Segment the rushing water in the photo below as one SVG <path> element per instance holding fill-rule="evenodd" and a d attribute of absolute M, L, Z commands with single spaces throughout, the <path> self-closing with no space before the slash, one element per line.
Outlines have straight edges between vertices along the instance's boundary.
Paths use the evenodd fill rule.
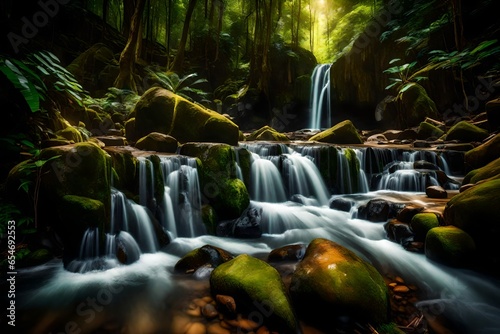
<path fill-rule="evenodd" d="M 200 229 L 200 196 L 196 160 L 184 157 L 161 158 L 165 197 L 160 206 L 160 223 L 173 240 L 160 251 L 154 235 L 153 224 L 146 206 L 135 203 L 116 190 L 112 192 L 112 218 L 104 249 L 99 249 L 98 229 L 89 229 L 84 235 L 79 259 L 74 263 L 76 273 L 64 269 L 58 260 L 42 266 L 21 270 L 18 277 L 20 282 L 19 310 L 31 313 L 31 319 L 24 324 L 26 332 L 45 333 L 70 325 L 84 333 L 91 333 L 98 328 L 120 324 L 126 333 L 171 333 L 171 301 L 180 293 L 184 293 L 173 273 L 173 267 L 180 258 L 193 249 L 209 244 L 225 249 L 234 254 L 246 253 L 257 256 L 269 253 L 272 249 L 293 243 L 307 243 L 318 237 L 330 239 L 347 247 L 375 265 L 381 273 L 395 273 L 419 287 L 427 298 L 418 303 L 418 307 L 432 316 L 444 315 L 455 322 L 467 333 L 500 333 L 500 290 L 498 281 L 467 270 L 450 268 L 428 260 L 425 255 L 404 250 L 400 245 L 386 239 L 383 223 L 375 223 L 355 218 L 357 208 L 374 198 L 387 198 L 394 201 L 410 203 L 421 193 L 413 163 L 423 160 L 434 164 L 436 169 L 449 173 L 450 169 L 444 157 L 435 153 L 408 153 L 393 151 L 374 152 L 369 149 L 335 149 L 336 158 L 327 160 L 341 168 L 331 169 L 339 179 L 356 180 L 357 188 L 347 184 L 343 189 L 345 193 L 331 193 L 323 180 L 320 170 L 325 163 L 321 148 L 247 145 L 247 149 L 254 152 L 251 173 L 251 206 L 262 209 L 261 226 L 263 233 L 262 238 L 245 240 L 205 235 Z M 391 182 L 384 179 L 385 175 L 395 175 L 412 173 L 410 183 L 399 179 L 398 191 L 369 189 L 370 184 L 378 185 Z M 327 205 L 331 195 L 345 197 L 356 203 L 350 213 L 331 209 Z M 154 186 L 150 179 L 154 172 L 144 161 L 145 171 L 141 178 L 148 188 L 141 193 L 151 199 Z M 120 264 L 116 256 L 118 247 L 124 249 L 131 262 L 127 265 Z M 429 170 L 417 170 L 426 175 L 426 180 L 433 177 Z M 296 201 L 297 196 L 301 196 L 304 200 Z"/>

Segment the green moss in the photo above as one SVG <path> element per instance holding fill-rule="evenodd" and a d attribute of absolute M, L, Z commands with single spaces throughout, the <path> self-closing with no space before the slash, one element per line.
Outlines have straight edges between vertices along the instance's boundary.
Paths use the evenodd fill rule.
<path fill-rule="evenodd" d="M 296 332 L 298 329 L 298 324 L 291 306 L 287 297 L 285 287 L 277 270 L 265 262 L 248 255 L 244 254 L 218 266 L 212 273 L 210 279 L 210 286 L 213 296 L 219 294 L 232 296 L 236 302 L 238 312 L 260 312 L 266 326 L 271 329 L 286 332 Z M 268 310 L 265 315 L 261 313 Z"/>
<path fill-rule="evenodd" d="M 418 133 L 418 139 L 420 139 L 424 140 L 430 138 L 439 138 L 444 135 L 444 131 L 432 124 L 427 122 L 421 122 L 419 126 Z"/>
<path fill-rule="evenodd" d="M 135 129 L 137 138 L 143 137 L 152 132 L 158 132 L 166 134 L 169 134 L 172 128 L 174 118 L 175 102 L 175 94 L 167 90 L 158 87 L 154 87 L 145 92 L 137 103 L 134 109 L 135 115 Z"/>
<path fill-rule="evenodd" d="M 202 206 L 201 214 L 202 216 L 202 220 L 209 234 L 214 235 L 216 234 L 216 231 L 218 220 L 216 212 L 213 208 L 213 207 L 207 204 Z"/>
<path fill-rule="evenodd" d="M 354 125 L 350 120 L 346 120 L 339 123 L 330 128 L 315 135 L 310 138 L 309 141 L 314 141 L 331 143 L 336 144 L 362 144 L 363 141 L 357 130 Z"/>
<path fill-rule="evenodd" d="M 345 315 L 361 321 L 365 321 L 376 324 L 386 323 L 388 315 L 388 292 L 383 278 L 373 266 L 363 260 L 350 250 L 338 244 L 326 239 L 318 238 L 310 242 L 303 259 L 297 266 L 296 270 L 292 276 L 290 290 L 294 305 L 300 309 L 301 314 L 304 318 L 322 325 L 329 325 L 331 318 L 325 319 L 323 315 L 323 310 L 328 309 L 331 316 L 337 317 Z"/>
<path fill-rule="evenodd" d="M 464 142 L 482 141 L 488 137 L 488 131 L 480 128 L 466 121 L 460 121 L 451 128 L 449 130 L 446 135 L 446 140 L 458 140 Z"/>
<path fill-rule="evenodd" d="M 500 177 L 500 158 L 496 159 L 497 160 L 492 161 L 485 166 L 471 171 L 467 173 L 463 180 L 462 184 L 472 183 L 476 183 L 482 180 Z"/>
<path fill-rule="evenodd" d="M 330 146 L 321 146 L 319 149 L 319 170 L 322 177 L 326 184 L 329 189 L 334 189 L 335 187 L 341 180 L 337 180 L 338 158 L 339 151 L 336 147 Z"/>
<path fill-rule="evenodd" d="M 464 231 L 454 226 L 442 226 L 433 228 L 429 231 L 425 240 L 425 253 L 428 258 L 447 265 L 459 267 L 469 266 L 475 252 L 475 244 L 471 236 Z"/>
<path fill-rule="evenodd" d="M 360 165 L 359 161 L 357 158 L 356 154 L 353 149 L 347 147 L 344 151 L 348 165 L 349 170 L 350 180 L 346 179 L 341 181 L 346 182 L 350 182 L 351 188 L 351 192 L 355 193 L 360 191 L 359 187 Z M 349 189 L 349 185 L 345 184 L 345 189 Z"/>
<path fill-rule="evenodd" d="M 144 137 L 141 138 L 136 142 L 135 147 L 142 150 L 151 151 L 171 153 L 175 153 L 177 150 L 179 144 L 176 139 L 171 136 L 155 132 L 153 132 Z"/>
<path fill-rule="evenodd" d="M 420 84 L 413 84 L 410 88 L 400 95 L 402 110 L 402 119 L 403 123 L 407 128 L 418 125 L 423 120 L 427 117 L 435 119 L 438 118 L 437 108 L 433 100 L 429 98 L 425 89 Z"/>
<path fill-rule="evenodd" d="M 404 334 L 405 332 L 400 329 L 397 324 L 391 322 L 391 323 L 381 325 L 378 327 L 376 329 L 379 334 Z"/>
<path fill-rule="evenodd" d="M 415 241 L 424 241 L 427 234 L 429 230 L 440 225 L 437 217 L 435 213 L 418 213 L 411 218 L 410 226 L 415 235 Z"/>
<path fill-rule="evenodd" d="M 246 139 L 248 141 L 289 141 L 289 138 L 285 135 L 279 132 L 273 128 L 269 126 L 266 125 L 255 131 L 250 134 Z"/>
<path fill-rule="evenodd" d="M 238 162 L 243 178 L 244 182 L 247 187 L 248 188 L 250 184 L 250 176 L 251 170 L 252 156 L 250 151 L 244 148 L 236 148 L 235 154 L 236 154 Z"/>
<path fill-rule="evenodd" d="M 83 140 L 81 133 L 75 128 L 72 126 L 68 126 L 67 128 L 57 131 L 56 134 L 57 135 L 61 137 L 74 142 L 75 143 L 82 142 Z"/>
<path fill-rule="evenodd" d="M 250 202 L 249 194 L 246 187 L 244 183 L 239 179 L 233 178 L 235 179 L 228 179 L 225 184 L 222 185 L 220 196 L 220 200 L 216 201 L 213 205 L 221 219 L 228 219 L 235 218 L 239 217 L 248 206 Z"/>
<path fill-rule="evenodd" d="M 125 150 L 115 147 L 106 147 L 105 149 L 107 153 L 111 156 L 111 160 L 113 168 L 116 172 L 117 176 L 113 179 L 113 183 L 114 187 L 122 191 L 134 193 L 138 193 L 136 175 L 137 177 L 137 159 L 133 156 L 129 150 Z"/>
<path fill-rule="evenodd" d="M 484 166 L 494 160 L 500 157 L 500 134 L 498 134 L 483 144 L 476 147 L 477 148 L 472 149 L 465 153 L 465 164 L 471 168 L 478 168 Z"/>

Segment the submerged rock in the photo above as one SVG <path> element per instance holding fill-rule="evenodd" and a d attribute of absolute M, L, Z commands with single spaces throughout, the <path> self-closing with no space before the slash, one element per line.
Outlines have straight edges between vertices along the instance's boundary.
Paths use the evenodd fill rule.
<path fill-rule="evenodd" d="M 298 265 L 291 279 L 290 291 L 293 302 L 298 311 L 300 316 L 306 320 L 319 325 L 323 329 L 332 333 L 339 321 L 344 321 L 346 316 L 353 321 L 368 322 L 374 324 L 385 323 L 388 319 L 388 290 L 382 277 L 372 265 L 363 260 L 350 250 L 336 243 L 326 239 L 319 238 L 313 240 L 309 245 L 303 259 Z M 329 311 L 329 316 L 325 317 L 325 310 Z"/>
<path fill-rule="evenodd" d="M 363 141 L 357 130 L 354 125 L 350 120 L 346 120 L 339 123 L 330 128 L 315 135 L 310 138 L 309 141 L 315 141 L 328 143 L 339 144 L 362 144 Z"/>
<path fill-rule="evenodd" d="M 288 299 L 284 284 L 278 271 L 265 262 L 243 253 L 232 260 L 218 266 L 212 273 L 210 280 L 210 287 L 213 296 L 224 295 L 234 298 L 236 306 L 237 312 L 254 314 L 256 318 L 261 319 L 268 328 L 282 332 L 291 333 L 299 332 L 298 325 L 291 305 Z"/>

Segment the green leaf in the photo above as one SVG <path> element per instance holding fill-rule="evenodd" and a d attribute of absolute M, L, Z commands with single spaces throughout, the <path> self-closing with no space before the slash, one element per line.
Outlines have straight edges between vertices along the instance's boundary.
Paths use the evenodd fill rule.
<path fill-rule="evenodd" d="M 27 193 L 29 192 L 29 188 L 32 182 L 31 180 L 24 180 L 26 181 L 22 182 L 18 188 L 18 190 L 22 189 L 23 191 Z"/>
<path fill-rule="evenodd" d="M 32 112 L 36 112 L 40 109 L 39 100 L 39 93 L 35 87 L 13 63 L 6 59 L 3 65 L 0 65 L 0 71 L 4 73 L 4 74 L 14 86 L 14 87 L 20 91 Z"/>
<path fill-rule="evenodd" d="M 401 89 L 400 88 L 400 92 L 401 94 L 408 90 L 409 88 L 415 85 L 415 83 L 408 83 L 404 85 L 403 85 Z"/>
<path fill-rule="evenodd" d="M 399 58 L 395 58 L 391 60 L 390 59 L 389 64 L 392 64 L 396 62 L 402 60 Z"/>
<path fill-rule="evenodd" d="M 393 82 L 395 83 L 392 83 L 389 85 L 385 87 L 385 90 L 389 90 L 390 89 L 399 83 L 397 82 Z"/>
<path fill-rule="evenodd" d="M 474 54 L 485 49 L 494 44 L 498 41 L 496 39 L 494 40 L 484 41 L 480 43 L 477 47 L 470 52 L 470 54 Z"/>

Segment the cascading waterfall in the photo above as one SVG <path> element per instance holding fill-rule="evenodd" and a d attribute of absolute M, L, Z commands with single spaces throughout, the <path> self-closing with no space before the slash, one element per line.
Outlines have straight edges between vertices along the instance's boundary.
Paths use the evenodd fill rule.
<path fill-rule="evenodd" d="M 309 127 L 312 129 L 322 129 L 321 124 L 328 128 L 331 127 L 331 117 L 330 84 L 330 72 L 331 64 L 322 64 L 316 66 L 311 77 L 311 91 L 310 98 L 311 118 Z M 322 121 L 326 113 L 326 122 Z"/>
<path fill-rule="evenodd" d="M 330 147 L 322 152 L 319 146 L 296 146 L 292 148 L 276 145 L 248 144 L 247 148 L 254 153 L 251 168 L 251 182 L 260 182 L 264 185 L 280 184 L 283 190 L 278 196 L 251 192 L 251 205 L 262 210 L 261 227 L 264 234 L 258 239 L 241 240 L 207 235 L 194 231 L 195 222 L 200 203 L 199 185 L 195 159 L 177 156 L 160 158 L 165 187 L 165 200 L 157 205 L 162 208 L 159 223 L 175 237 L 160 253 L 153 237 L 151 214 L 146 207 L 127 199 L 122 192 L 112 189 L 110 230 L 105 234 L 105 245 L 100 247 L 101 234 L 97 228 L 90 229 L 84 233 L 79 259 L 72 266 L 86 275 L 69 272 L 56 263 L 48 265 L 41 271 L 29 268 L 19 270 L 19 282 L 34 282 L 19 295 L 19 312 L 41 311 L 80 320 L 80 313 L 67 313 L 68 306 L 78 305 L 85 299 L 105 296 L 102 291 L 111 293 L 113 297 L 99 315 L 140 332 L 148 332 L 139 326 L 141 317 L 148 314 L 147 328 L 170 328 L 166 316 L 171 310 L 163 308 L 168 300 L 178 293 L 172 273 L 176 262 L 190 250 L 208 244 L 222 248 L 234 254 L 244 253 L 259 256 L 281 246 L 298 243 L 307 243 L 318 237 L 329 239 L 349 248 L 372 263 L 381 272 L 391 269 L 411 284 L 419 286 L 425 299 L 416 304 L 421 309 L 453 320 L 467 333 L 491 333 L 500 331 L 500 292 L 497 281 L 473 271 L 450 268 L 428 260 L 423 254 L 406 251 L 400 245 L 387 240 L 383 223 L 375 223 L 353 218 L 352 213 L 329 209 L 325 204 L 330 196 L 319 171 L 333 173 L 335 178 L 359 185 L 346 185 L 343 191 L 360 192 L 349 196 L 357 208 L 371 199 L 394 196 L 397 201 L 409 202 L 413 200 L 412 194 L 381 191 L 370 192 L 366 185 L 378 185 L 383 175 L 410 171 L 423 160 L 436 166 L 447 174 L 450 169 L 445 157 L 435 152 L 418 152 L 406 153 L 400 150 L 384 148 L 344 148 Z M 153 170 L 144 162 L 146 176 L 142 180 L 148 184 L 145 198 L 154 198 Z M 137 259 L 127 266 L 120 266 L 116 258 L 124 255 L 129 259 Z M 178 217 L 175 208 L 185 204 L 183 210 L 193 218 Z M 315 200 L 298 202 L 289 200 L 296 194 Z M 257 181 L 272 169 L 268 182 Z M 48 332 L 53 330 L 49 324 L 41 331 Z M 60 323 L 67 323 L 66 317 Z"/>
<path fill-rule="evenodd" d="M 251 168 L 251 183 L 249 191 L 251 198 L 257 201 L 277 203 L 280 202 L 285 202 L 287 198 L 280 173 L 276 165 L 269 159 L 259 157 L 256 153 L 252 153 L 253 158 Z"/>

